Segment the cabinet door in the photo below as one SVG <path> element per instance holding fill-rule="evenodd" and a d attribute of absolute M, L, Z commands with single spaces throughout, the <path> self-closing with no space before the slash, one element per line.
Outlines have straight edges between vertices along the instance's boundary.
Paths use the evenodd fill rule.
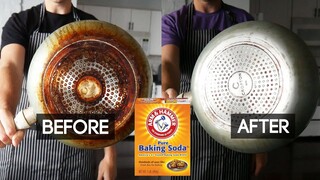
<path fill-rule="evenodd" d="M 293 0 L 292 12 L 292 16 L 295 17 L 311 17 L 311 18 L 315 17 L 315 10 L 317 6 L 317 2 L 319 1 L 320 4 L 320 2 L 319 0 Z"/>
<path fill-rule="evenodd" d="M 272 22 L 277 23 L 284 26 L 288 28 L 290 28 L 291 22 L 291 0 L 259 0 L 259 7 L 257 14 L 259 13 L 263 15 L 263 20 L 264 20 Z"/>
<path fill-rule="evenodd" d="M 150 25 L 151 15 L 151 11 L 146 10 L 142 10 L 132 9 L 131 17 L 131 21 L 133 24 L 133 28 L 129 29 L 134 31 L 149 32 L 150 30 Z"/>
<path fill-rule="evenodd" d="M 150 36 L 150 49 L 149 51 L 151 55 L 161 55 L 161 12 L 159 11 L 152 11 L 151 15 L 151 19 Z"/>
<path fill-rule="evenodd" d="M 93 15 L 99 20 L 103 21 L 110 22 L 111 9 L 110 7 L 96 6 L 87 5 L 83 5 L 80 7 L 79 5 L 79 10 L 80 8 L 84 11 Z"/>
<path fill-rule="evenodd" d="M 112 8 L 111 11 L 111 23 L 116 25 L 120 27 L 125 30 L 129 30 L 129 24 L 131 20 L 131 9 L 121 8 Z"/>

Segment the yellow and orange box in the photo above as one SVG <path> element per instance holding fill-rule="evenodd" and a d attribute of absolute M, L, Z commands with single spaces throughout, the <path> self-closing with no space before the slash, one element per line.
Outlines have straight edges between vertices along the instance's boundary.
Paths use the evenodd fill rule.
<path fill-rule="evenodd" d="M 136 100 L 135 109 L 135 146 L 135 176 L 190 176 L 190 104 L 188 100 L 184 99 L 172 99 L 150 98 L 140 98 Z"/>

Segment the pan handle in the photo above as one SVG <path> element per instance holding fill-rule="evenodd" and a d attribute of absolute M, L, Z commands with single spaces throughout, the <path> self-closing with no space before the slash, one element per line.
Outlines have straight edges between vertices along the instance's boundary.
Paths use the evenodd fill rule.
<path fill-rule="evenodd" d="M 27 129 L 31 127 L 31 125 L 35 123 L 36 121 L 36 116 L 33 111 L 33 109 L 32 107 L 28 107 L 28 108 L 23 110 L 18 113 L 14 119 L 15 124 L 17 129 L 20 130 Z"/>

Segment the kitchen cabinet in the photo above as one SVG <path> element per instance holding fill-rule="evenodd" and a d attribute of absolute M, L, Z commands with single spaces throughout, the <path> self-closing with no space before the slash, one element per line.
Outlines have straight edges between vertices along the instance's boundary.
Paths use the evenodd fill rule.
<path fill-rule="evenodd" d="M 115 24 L 123 29 L 128 31 L 136 39 L 146 52 L 146 55 L 161 55 L 161 15 L 162 17 L 161 11 L 137 10 L 139 9 L 116 8 L 111 8 L 111 23 Z"/>
<path fill-rule="evenodd" d="M 152 55 L 161 55 L 161 12 L 159 11 L 152 11 L 151 14 L 151 18 L 150 35 L 150 46 L 149 53 Z"/>
<path fill-rule="evenodd" d="M 132 25 L 131 30 L 136 31 L 149 32 L 150 30 L 150 29 L 151 11 L 146 10 L 142 10 L 132 9 L 131 14 L 131 21 Z"/>
<path fill-rule="evenodd" d="M 140 44 L 144 51 L 146 55 L 150 60 L 150 56 L 158 58 L 161 54 L 161 18 L 162 14 L 161 11 L 153 10 L 145 10 L 129 8 L 110 7 L 102 6 L 95 6 L 79 4 L 78 8 L 94 15 L 100 20 L 106 21 L 116 25 L 125 30 Z"/>
<path fill-rule="evenodd" d="M 250 2 L 251 11 L 250 12 L 255 18 L 257 20 L 264 20 L 282 25 L 289 29 L 290 29 L 291 25 L 291 12 L 292 14 L 291 7 L 291 0 L 280 0 L 282 1 L 276 0 L 255 0 Z"/>
<path fill-rule="evenodd" d="M 98 19 L 102 21 L 109 22 L 110 22 L 111 14 L 111 9 L 110 7 L 100 6 L 83 5 L 78 5 L 78 8 L 84 11 L 93 15 Z"/>
<path fill-rule="evenodd" d="M 305 17 L 312 18 L 318 16 L 316 17 L 320 17 L 320 13 L 319 10 L 318 11 L 318 13 L 316 13 L 316 9 L 318 9 L 319 9 L 320 6 L 320 0 L 293 0 L 292 13 L 292 17 Z"/>
<path fill-rule="evenodd" d="M 120 27 L 125 30 L 130 31 L 149 32 L 150 30 L 151 11 L 147 10 L 130 9 L 124 8 L 111 8 L 111 23 L 112 23 Z"/>
<path fill-rule="evenodd" d="M 248 12 L 249 12 L 250 2 L 250 0 L 240 0 L 242 1 L 236 0 L 223 0 L 224 3 L 237 7 L 243 9 Z"/>
<path fill-rule="evenodd" d="M 111 11 L 111 23 L 116 25 L 120 27 L 125 30 L 128 30 L 132 27 L 128 27 L 130 26 L 131 16 L 131 9 L 117 8 L 112 8 Z"/>
<path fill-rule="evenodd" d="M 280 0 L 282 1 L 276 0 L 256 0 L 254 1 L 250 1 L 250 13 L 256 17 L 254 18 L 261 20 L 265 20 L 280 24 L 290 29 L 292 24 L 292 18 L 311 18 L 320 17 L 320 0 Z M 318 9 L 318 12 L 315 10 Z"/>

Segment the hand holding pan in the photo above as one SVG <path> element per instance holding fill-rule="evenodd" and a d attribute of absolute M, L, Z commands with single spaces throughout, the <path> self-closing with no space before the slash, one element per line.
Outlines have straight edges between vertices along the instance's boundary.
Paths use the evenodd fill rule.
<path fill-rule="evenodd" d="M 229 148 L 237 151 L 249 153 L 266 152 L 286 144 L 290 142 L 294 139 L 237 139 L 231 138 L 231 114 L 295 114 L 295 138 L 305 129 L 315 110 L 319 96 L 319 84 L 318 69 L 315 61 L 304 42 L 300 39 L 292 32 L 278 25 L 266 22 L 253 21 L 239 24 L 229 28 L 217 35 L 205 48 L 199 57 L 193 72 L 191 83 L 192 102 L 194 110 L 199 120 L 203 127 L 215 140 Z"/>
<path fill-rule="evenodd" d="M 101 148 L 114 144 L 128 136 L 133 130 L 134 119 L 133 118 L 133 109 L 136 98 L 141 97 L 149 97 L 151 93 L 152 78 L 150 65 L 141 47 L 128 33 L 114 25 L 104 22 L 92 20 L 71 23 L 60 28 L 51 34 L 41 45 L 36 52 L 31 62 L 28 74 L 27 89 L 29 99 L 31 107 L 19 113 L 15 119 L 17 128 L 24 129 L 35 121 L 35 114 L 102 114 L 115 113 L 115 139 L 109 140 L 104 139 L 100 140 L 73 139 L 61 140 L 65 144 L 81 148 Z"/>

